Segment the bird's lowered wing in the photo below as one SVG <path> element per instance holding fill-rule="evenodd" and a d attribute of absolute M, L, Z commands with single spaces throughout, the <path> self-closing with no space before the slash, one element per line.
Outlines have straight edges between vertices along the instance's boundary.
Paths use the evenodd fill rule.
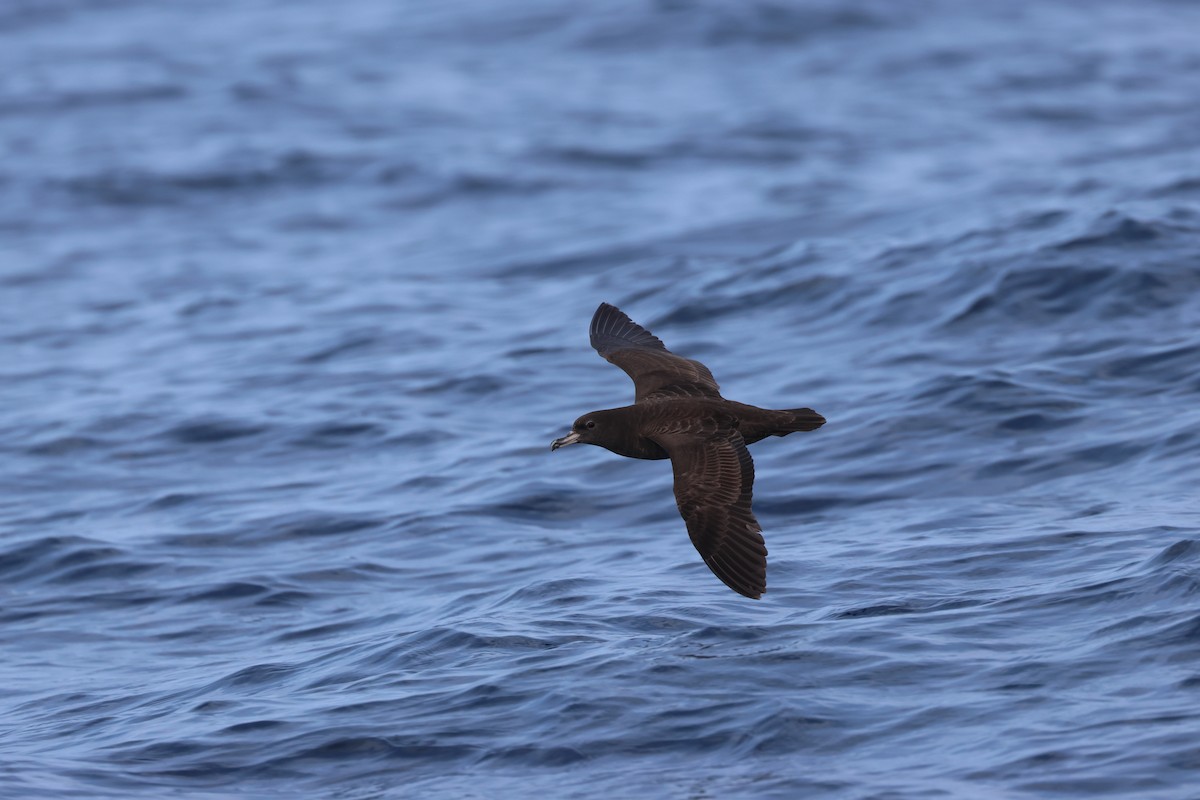
<path fill-rule="evenodd" d="M 766 589 L 766 561 L 767 551 L 760 527 L 751 509 L 754 468 L 751 457 L 742 437 L 736 429 L 723 427 L 714 431 L 707 425 L 708 430 L 676 431 L 652 436 L 670 455 L 674 474 L 674 490 L 679 510 L 685 522 L 692 542 L 714 574 L 734 591 L 751 598 L 758 598 Z"/>
<path fill-rule="evenodd" d="M 720 397 L 718 385 L 708 368 L 699 362 L 676 355 L 667 350 L 661 341 L 614 306 L 602 302 L 593 317 L 590 328 L 590 342 L 600 355 L 626 372 L 635 382 L 635 402 L 658 397 Z"/>

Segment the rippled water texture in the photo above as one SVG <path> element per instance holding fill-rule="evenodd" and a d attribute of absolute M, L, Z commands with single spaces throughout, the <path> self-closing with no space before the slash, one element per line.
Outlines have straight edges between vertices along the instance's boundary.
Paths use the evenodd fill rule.
<path fill-rule="evenodd" d="M 90 0 L 6 0 L 0 21 L 0 795 L 22 797 L 837 797 L 1194 797 L 1200 784 L 1200 103 L 1200 8 L 1187 2 L 667 1 L 460 3 Z M 771 550 L 768 595 L 752 602 L 722 587 L 693 551 L 674 505 L 668 464 L 625 460 L 595 448 L 548 449 L 579 413 L 631 401 L 630 381 L 589 349 L 585 327 L 599 301 L 615 302 L 679 352 L 708 363 L 730 398 L 770 407 L 813 406 L 830 420 L 822 430 L 756 444 L 756 511 Z"/>

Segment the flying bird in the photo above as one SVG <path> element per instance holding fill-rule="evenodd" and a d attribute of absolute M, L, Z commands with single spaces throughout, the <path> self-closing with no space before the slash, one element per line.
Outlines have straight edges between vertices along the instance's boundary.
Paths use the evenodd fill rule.
<path fill-rule="evenodd" d="M 769 410 L 724 399 L 710 370 L 701 363 L 669 352 L 662 341 L 614 306 L 602 302 L 589 325 L 591 344 L 603 358 L 625 371 L 634 381 L 635 404 L 583 414 L 573 423 L 570 433 L 552 442 L 551 450 L 577 443 L 596 444 L 624 457 L 672 460 L 675 500 L 692 542 L 712 572 L 735 592 L 757 600 L 766 589 L 766 549 L 760 526 L 751 509 L 754 468 L 747 446 L 769 436 L 785 436 L 793 432 L 814 430 L 825 423 L 824 417 L 811 409 Z"/>

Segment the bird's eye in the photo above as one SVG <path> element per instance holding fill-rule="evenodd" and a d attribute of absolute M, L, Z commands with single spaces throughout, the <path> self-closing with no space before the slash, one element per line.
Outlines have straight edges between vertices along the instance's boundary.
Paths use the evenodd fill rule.
<path fill-rule="evenodd" d="M 595 422 L 590 420 L 585 423 L 585 427 L 588 429 L 593 429 L 595 426 Z"/>

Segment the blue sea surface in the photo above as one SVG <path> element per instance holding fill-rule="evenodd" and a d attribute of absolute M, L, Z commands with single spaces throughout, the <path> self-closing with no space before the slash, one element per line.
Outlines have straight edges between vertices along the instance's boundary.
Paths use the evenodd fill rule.
<path fill-rule="evenodd" d="M 607 0 L 603 3 L 260 0 L 3 0 L 0 16 L 0 790 L 3 798 L 345 798 L 1200 798 L 1200 5 L 1169 0 L 964 3 L 947 0 Z M 681 354 L 706 362 L 729 398 L 775 409 L 811 406 L 829 418 L 824 429 L 756 444 L 755 510 L 770 550 L 767 595 L 755 602 L 732 593 L 704 567 L 675 508 L 669 464 L 620 458 L 598 448 L 548 449 L 580 413 L 632 402 L 632 383 L 590 349 L 586 325 L 600 301 L 615 303 Z"/>

